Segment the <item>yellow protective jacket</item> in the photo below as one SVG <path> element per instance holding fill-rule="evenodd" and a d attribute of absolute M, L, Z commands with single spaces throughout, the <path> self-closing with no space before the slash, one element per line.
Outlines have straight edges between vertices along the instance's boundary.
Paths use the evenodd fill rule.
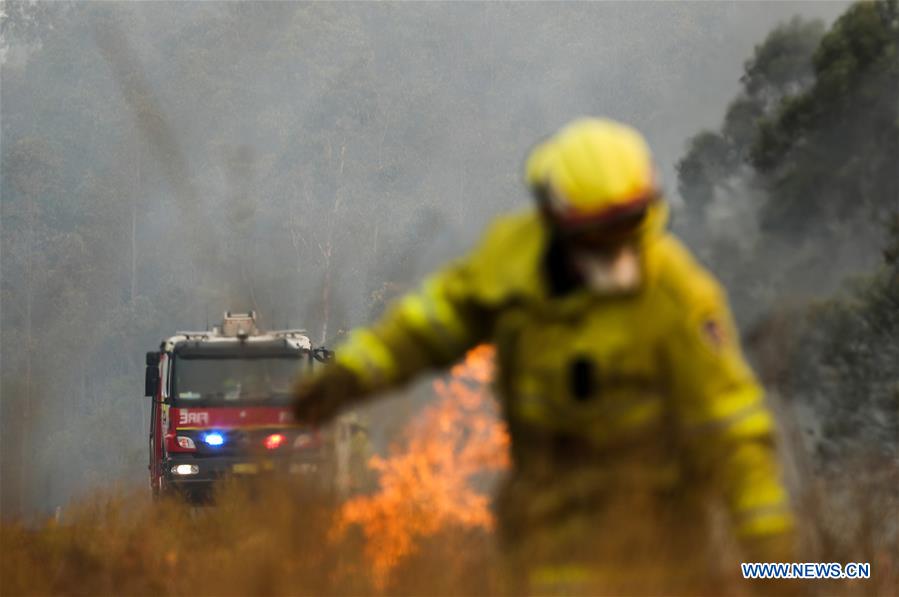
<path fill-rule="evenodd" d="M 337 351 L 336 361 L 355 373 L 363 387 L 371 393 L 403 383 L 425 369 L 450 365 L 479 342 L 494 342 L 498 356 L 497 388 L 511 433 L 514 468 L 550 469 L 571 463 L 579 460 L 571 451 L 595 451 L 612 469 L 617 461 L 632 470 L 627 454 L 635 452 L 633 446 L 664 440 L 651 465 L 662 478 L 709 482 L 726 501 L 738 536 L 762 537 L 787 531 L 793 524 L 772 441 L 773 422 L 761 389 L 742 355 L 723 289 L 676 238 L 657 229 L 641 237 L 642 283 L 637 293 L 603 297 L 584 289 L 556 297 L 549 290 L 544 266 L 550 235 L 536 212 L 498 218 L 474 251 L 428 278 L 419 290 L 398 300 L 374 326 L 355 331 Z M 555 454 L 556 438 L 564 438 L 567 451 Z"/>

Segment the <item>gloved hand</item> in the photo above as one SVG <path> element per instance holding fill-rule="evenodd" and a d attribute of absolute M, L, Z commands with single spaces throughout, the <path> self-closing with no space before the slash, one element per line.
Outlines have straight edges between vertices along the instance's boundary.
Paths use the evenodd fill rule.
<path fill-rule="evenodd" d="M 301 377 L 296 380 L 292 389 L 294 418 L 297 423 L 315 425 L 323 424 L 334 418 L 341 410 L 362 396 L 363 390 L 356 377 L 350 370 L 336 363 L 332 363 L 315 375 Z"/>

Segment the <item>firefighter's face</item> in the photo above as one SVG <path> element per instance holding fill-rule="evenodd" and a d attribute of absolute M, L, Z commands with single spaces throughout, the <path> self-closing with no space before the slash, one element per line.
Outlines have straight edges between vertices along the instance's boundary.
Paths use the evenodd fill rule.
<path fill-rule="evenodd" d="M 600 293 L 611 293 L 631 291 L 639 285 L 641 276 L 639 254 L 639 232 L 647 212 L 643 210 L 607 223 L 601 223 L 584 227 L 578 230 L 560 230 L 560 235 L 566 247 L 572 266 L 588 288 Z"/>

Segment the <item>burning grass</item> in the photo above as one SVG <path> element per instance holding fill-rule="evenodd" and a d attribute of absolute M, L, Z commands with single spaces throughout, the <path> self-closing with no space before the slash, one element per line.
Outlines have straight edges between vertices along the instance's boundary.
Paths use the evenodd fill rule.
<path fill-rule="evenodd" d="M 51 520 L 38 529 L 13 524 L 0 529 L 4 557 L 0 566 L 3 594 L 173 594 L 196 593 L 214 595 L 451 594 L 496 593 L 498 585 L 491 538 L 493 523 L 488 494 L 475 488 L 472 477 L 507 467 L 508 436 L 497 417 L 486 385 L 492 376 L 492 348 L 478 347 L 446 379 L 434 383 L 439 399 L 412 420 L 387 457 L 374 457 L 368 465 L 379 475 L 378 489 L 372 496 L 358 496 L 342 503 L 320 490 L 320 483 L 270 478 L 223 484 L 212 507 L 193 508 L 175 498 L 153 503 L 141 491 L 129 494 L 99 494 L 68 509 L 60 521 Z"/>
<path fill-rule="evenodd" d="M 495 522 L 489 508 L 489 496 L 478 491 L 471 483 L 474 476 L 508 467 L 508 434 L 496 415 L 487 387 L 492 375 L 493 348 L 482 346 L 471 351 L 463 363 L 453 368 L 449 381 L 435 381 L 435 389 L 440 398 L 437 403 L 426 408 L 406 430 L 403 443 L 392 446 L 388 458 L 373 457 L 369 465 L 379 476 L 379 489 L 373 496 L 358 496 L 341 507 L 333 536 L 339 538 L 353 525 L 361 526 L 365 539 L 365 554 L 371 569 L 375 586 L 381 588 L 386 586 L 391 571 L 418 548 L 421 541 L 447 529 L 491 531 Z"/>
<path fill-rule="evenodd" d="M 194 508 L 174 498 L 152 502 L 144 491 L 99 493 L 68 508 L 59 520 L 51 519 L 41 525 L 5 524 L 0 528 L 0 595 L 179 595 L 481 595 L 502 593 L 501 562 L 493 541 L 493 520 L 484 476 L 508 467 L 508 437 L 497 417 L 486 386 L 492 375 L 492 350 L 481 346 L 434 387 L 439 398 L 409 424 L 386 457 L 374 457 L 369 464 L 379 477 L 377 491 L 341 502 L 313 480 L 266 477 L 222 484 L 213 507 Z M 863 474 L 861 464 L 851 481 L 828 482 L 803 501 L 805 561 L 871 561 L 872 580 L 819 583 L 797 581 L 786 589 L 801 594 L 893 595 L 899 583 L 899 548 L 895 521 L 899 519 L 895 474 L 884 473 L 893 463 L 883 463 L 876 474 Z M 725 565 L 730 584 L 715 584 L 715 593 L 750 594 L 746 583 L 735 576 L 736 563 Z M 661 584 L 655 594 L 671 593 Z M 626 515 L 617 526 L 628 528 Z"/>

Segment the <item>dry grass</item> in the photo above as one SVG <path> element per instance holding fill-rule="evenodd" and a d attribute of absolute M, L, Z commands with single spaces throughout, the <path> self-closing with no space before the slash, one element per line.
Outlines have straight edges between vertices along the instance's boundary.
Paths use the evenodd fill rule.
<path fill-rule="evenodd" d="M 2 591 L 4 595 L 29 594 L 124 595 L 201 593 L 219 595 L 352 593 L 366 590 L 359 577 L 337 574 L 353 562 L 324 540 L 334 511 L 326 497 L 305 491 L 300 486 L 279 484 L 262 491 L 257 485 L 223 487 L 217 507 L 193 508 L 174 499 L 152 503 L 144 494 L 98 495 L 65 511 L 60 522 L 51 520 L 38 530 L 18 525 L 2 527 Z"/>
<path fill-rule="evenodd" d="M 0 527 L 0 595 L 497 595 L 512 584 L 503 575 L 486 498 L 469 484 L 477 474 L 505 468 L 508 438 L 489 407 L 485 384 L 490 374 L 488 354 L 474 350 L 464 366 L 455 368 L 450 379 L 435 386 L 440 401 L 420 413 L 386 457 L 371 460 L 381 485 L 376 493 L 342 502 L 320 490 L 321 483 L 271 477 L 224 483 L 213 507 L 194 508 L 174 498 L 152 503 L 145 491 L 97 494 L 66 509 L 60 518 L 41 525 L 5 524 Z M 849 467 L 852 475 L 817 479 L 800 500 L 802 547 L 800 561 L 871 562 L 872 579 L 864 581 L 795 581 L 776 588 L 792 595 L 899 595 L 899 473 L 894 462 L 875 463 L 869 456 Z M 729 557 L 726 540 L 715 544 L 716 562 L 700 562 L 704 569 L 719 567 L 722 578 L 711 581 L 704 594 L 749 595 L 754 588 L 740 578 L 735 555 Z M 649 519 L 630 501 L 620 516 L 610 517 L 599 539 L 618 556 Z M 640 570 L 649 594 L 677 594 L 678 590 Z M 715 525 L 716 535 L 725 535 L 723 525 Z"/>
<path fill-rule="evenodd" d="M 141 493 L 110 495 L 101 493 L 66 510 L 59 521 L 50 520 L 38 528 L 9 523 L 1 528 L 0 591 L 3 595 L 378 595 L 477 595 L 501 593 L 502 581 L 491 533 L 452 525 L 418 541 L 413 552 L 397 562 L 385 586 L 377 586 L 366 552 L 365 536 L 356 527 L 338 537 L 333 531 L 339 509 L 334 499 L 299 483 L 272 480 L 223 486 L 215 507 L 193 508 L 174 499 L 154 503 Z M 803 595 L 895 595 L 899 580 L 895 535 L 890 542 L 885 527 L 896 510 L 869 513 L 881 524 L 874 529 L 869 516 L 851 529 L 838 519 L 845 511 L 808 503 L 810 534 L 809 559 L 829 561 L 871 561 L 873 578 L 867 582 L 796 582 L 788 588 Z M 730 594 L 748 594 L 746 583 L 733 578 L 730 585 L 716 587 Z M 658 593 L 671 593 L 661 586 Z"/>
<path fill-rule="evenodd" d="M 348 595 L 380 593 L 372 582 L 371 568 L 365 557 L 362 534 L 353 529 L 337 538 L 332 531 L 339 511 L 333 499 L 302 483 L 274 480 L 225 485 L 217 497 L 215 506 L 194 508 L 173 498 L 154 503 L 142 494 L 97 495 L 66 510 L 59 521 L 50 520 L 36 529 L 13 523 L 0 528 L 3 556 L 0 560 L 0 591 L 4 595 L 154 595 L 158 594 L 247 595 Z M 441 560 L 452 557 L 453 565 L 441 568 L 440 574 L 409 566 L 382 590 L 388 593 L 470 593 L 476 585 L 458 586 L 460 579 L 483 578 L 483 558 L 465 558 L 449 553 L 463 543 L 468 554 L 475 545 L 483 555 L 490 546 L 486 533 L 447 531 L 436 547 L 424 544 L 421 551 Z M 467 567 L 475 568 L 474 575 L 468 574 Z"/>

